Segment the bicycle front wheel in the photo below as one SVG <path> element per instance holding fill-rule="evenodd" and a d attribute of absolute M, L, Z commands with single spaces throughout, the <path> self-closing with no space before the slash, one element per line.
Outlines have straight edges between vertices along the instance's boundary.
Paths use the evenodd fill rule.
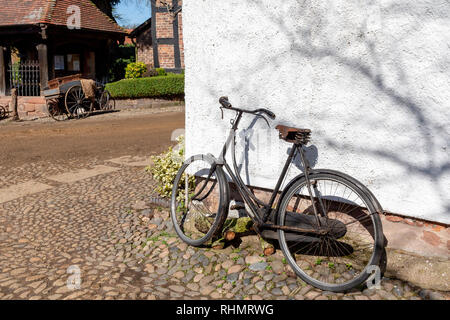
<path fill-rule="evenodd" d="M 175 231 L 182 240 L 188 244 L 194 246 L 199 246 L 204 245 L 216 235 L 221 229 L 228 213 L 229 193 L 229 187 L 223 169 L 215 163 L 214 159 L 206 155 L 197 155 L 186 160 L 178 172 L 173 184 L 171 203 L 171 216 Z"/>
<path fill-rule="evenodd" d="M 279 239 L 281 248 L 289 264 L 296 274 L 306 282 L 323 290 L 338 292 L 346 291 L 363 283 L 377 269 L 372 266 L 378 266 L 383 249 L 384 237 L 382 231 L 381 221 L 376 210 L 376 206 L 371 197 L 361 185 L 339 173 L 323 171 L 319 173 L 312 173 L 310 177 L 314 205 L 308 192 L 308 186 L 305 178 L 299 180 L 292 185 L 281 201 L 278 218 L 278 224 L 282 226 L 297 226 L 314 230 L 324 228 L 329 231 L 325 234 L 305 233 L 301 234 L 279 230 Z M 314 210 L 313 204 L 317 210 L 317 216 Z"/>

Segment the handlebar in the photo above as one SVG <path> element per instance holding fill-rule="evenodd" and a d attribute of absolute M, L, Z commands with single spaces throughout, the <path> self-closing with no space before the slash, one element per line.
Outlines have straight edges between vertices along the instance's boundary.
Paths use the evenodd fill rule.
<path fill-rule="evenodd" d="M 250 110 L 246 110 L 232 107 L 232 104 L 229 102 L 228 97 L 223 96 L 219 99 L 219 103 L 221 104 L 223 108 L 236 111 L 245 113 L 254 114 L 263 113 L 273 120 L 276 118 L 275 114 L 269 110 L 264 108 L 262 108 L 256 109 L 252 111 Z"/>
<path fill-rule="evenodd" d="M 219 103 L 225 108 L 232 108 L 232 106 L 230 102 L 228 101 L 228 97 L 224 97 L 224 96 L 219 99 Z"/>

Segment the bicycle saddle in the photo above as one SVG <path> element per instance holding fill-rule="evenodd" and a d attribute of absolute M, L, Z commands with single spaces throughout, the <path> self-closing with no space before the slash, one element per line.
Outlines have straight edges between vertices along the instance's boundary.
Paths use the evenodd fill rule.
<path fill-rule="evenodd" d="M 279 132 L 279 138 L 291 143 L 303 144 L 307 144 L 308 143 L 310 139 L 311 131 L 310 129 L 302 129 L 281 125 L 277 125 L 276 128 Z"/>

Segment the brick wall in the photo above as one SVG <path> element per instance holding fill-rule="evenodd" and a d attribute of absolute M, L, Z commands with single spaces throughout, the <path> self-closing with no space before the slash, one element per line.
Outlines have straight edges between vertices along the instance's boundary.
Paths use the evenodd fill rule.
<path fill-rule="evenodd" d="M 151 34 L 151 30 L 149 29 L 140 34 L 137 38 L 137 60 L 146 64 L 154 66 L 153 51 Z M 156 15 L 156 34 L 157 38 L 173 38 L 173 19 L 170 13 L 158 13 Z M 174 45 L 164 44 L 160 44 L 158 47 L 158 51 L 160 67 L 170 69 L 175 68 Z M 181 68 L 185 68 L 184 61 L 184 51 L 182 17 L 182 12 L 180 12 L 177 17 L 179 25 L 179 38 L 180 56 Z M 160 7 L 164 7 L 160 1 L 156 1 L 156 5 Z M 180 5 L 182 5 L 182 0 L 179 0 Z M 152 29 L 155 25 L 152 22 Z"/>
<path fill-rule="evenodd" d="M 137 61 L 142 62 L 153 67 L 154 63 L 152 41 L 151 29 L 150 28 L 140 33 L 136 40 L 137 50 Z"/>
<path fill-rule="evenodd" d="M 44 97 L 18 97 L 18 114 L 20 119 L 28 119 L 39 118 L 48 116 L 46 104 L 46 101 Z M 0 98 L 0 105 L 5 106 L 9 106 L 11 100 L 11 96 L 4 96 Z"/>
<path fill-rule="evenodd" d="M 179 30 L 179 40 L 180 54 L 181 68 L 183 69 L 185 68 L 184 59 L 184 50 L 183 31 L 183 25 L 182 20 L 182 16 L 181 12 L 178 16 Z M 180 3 L 182 3 L 182 0 L 180 0 Z"/>
<path fill-rule="evenodd" d="M 174 51 L 174 46 L 172 45 L 159 45 L 158 48 L 160 67 L 165 68 L 175 68 Z"/>
<path fill-rule="evenodd" d="M 156 16 L 156 32 L 157 38 L 173 38 L 173 19 L 171 14 L 169 13 L 157 13 Z"/>

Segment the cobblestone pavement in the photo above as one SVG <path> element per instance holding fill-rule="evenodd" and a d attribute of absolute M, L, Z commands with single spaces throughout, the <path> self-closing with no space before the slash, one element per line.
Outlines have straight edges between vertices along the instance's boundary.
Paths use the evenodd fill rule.
<path fill-rule="evenodd" d="M 381 290 L 355 290 L 346 294 L 339 294 L 317 290 L 298 279 L 283 262 L 281 250 L 269 257 L 260 257 L 261 251 L 255 236 L 244 237 L 240 246 L 217 250 L 190 247 L 179 241 L 174 232 L 166 209 L 149 204 L 148 200 L 153 190 L 152 180 L 142 167 L 95 160 L 90 163 L 77 164 L 78 168 L 87 168 L 85 172 L 78 171 L 71 175 L 73 164 L 54 164 L 46 170 L 41 165 L 16 168 L 15 176 L 31 178 L 35 183 L 48 186 L 33 194 L 33 185 L 27 195 L 0 203 L 0 299 L 252 299 L 354 299 L 358 300 L 379 299 L 449 299 L 446 293 L 424 290 L 394 279 L 383 278 Z M 23 178 L 10 183 L 23 183 Z"/>

